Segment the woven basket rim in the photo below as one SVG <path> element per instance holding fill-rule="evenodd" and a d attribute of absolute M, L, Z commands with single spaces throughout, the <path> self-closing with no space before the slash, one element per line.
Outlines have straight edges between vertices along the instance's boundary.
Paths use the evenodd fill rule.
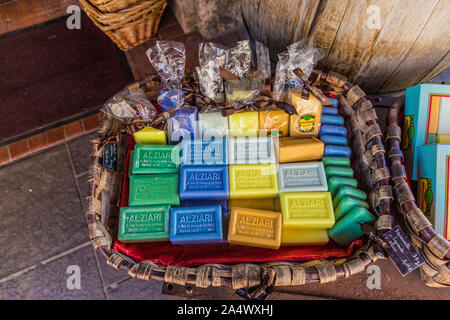
<path fill-rule="evenodd" d="M 126 269 L 131 277 L 147 280 L 154 279 L 182 285 L 195 285 L 203 288 L 211 286 L 227 286 L 234 289 L 254 287 L 265 288 L 275 286 L 302 285 L 314 282 L 325 283 L 335 281 L 363 271 L 370 264 L 381 258 L 386 258 L 371 239 L 361 248 L 356 251 L 351 257 L 303 262 L 273 262 L 269 263 L 209 264 L 195 267 L 186 267 L 164 266 L 148 261 L 142 261 L 138 263 L 124 254 L 111 249 L 113 239 L 104 225 L 100 222 L 101 210 L 101 201 L 97 198 L 100 193 L 98 188 L 102 186 L 102 181 L 111 179 L 111 173 L 101 168 L 100 161 L 101 146 L 107 138 L 116 137 L 123 126 L 106 114 L 98 131 L 98 138 L 93 141 L 93 164 L 90 170 L 89 179 L 90 195 L 87 199 L 86 212 L 89 222 L 90 237 L 95 248 L 100 250 L 105 256 L 109 265 L 117 269 Z M 344 93 L 339 96 L 340 104 L 346 105 L 348 111 L 356 112 L 355 118 L 361 117 L 360 113 L 367 112 L 366 119 L 371 119 L 366 123 L 372 123 L 371 129 L 361 130 L 366 143 L 371 145 L 372 154 L 375 164 L 382 164 L 379 168 L 386 172 L 386 161 L 384 152 L 374 152 L 374 145 L 378 146 L 379 150 L 384 150 L 381 134 L 377 121 L 373 116 L 374 109 L 369 100 L 365 99 L 365 94 L 359 87 L 349 83 L 345 77 L 333 72 L 326 73 L 319 71 L 314 71 L 319 74 L 319 78 L 326 81 L 333 87 L 343 89 Z M 158 84 L 158 77 L 153 76 L 132 83 L 125 88 L 131 90 L 137 87 L 150 89 Z M 388 196 L 382 196 L 378 201 L 378 212 L 382 215 L 389 215 L 392 198 Z M 446 266 L 445 254 L 447 254 L 445 244 L 440 253 L 435 246 L 431 248 L 436 260 L 442 262 L 439 267 Z M 379 190 L 380 186 L 379 182 L 384 181 L 382 188 L 392 190 L 389 173 L 379 179 L 374 189 Z M 450 277 L 444 275 L 440 285 L 448 282 Z M 432 242 L 428 239 L 425 243 L 425 249 Z M 409 221 L 414 229 L 416 221 Z M 363 104 L 364 111 L 360 110 Z M 370 131 L 371 135 L 365 136 Z M 423 252 L 424 248 L 418 248 Z"/>

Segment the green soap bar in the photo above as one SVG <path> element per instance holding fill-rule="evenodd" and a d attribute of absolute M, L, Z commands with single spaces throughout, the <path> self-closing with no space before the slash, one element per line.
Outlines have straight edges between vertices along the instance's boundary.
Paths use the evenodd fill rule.
<path fill-rule="evenodd" d="M 346 157 L 336 156 L 327 156 L 323 158 L 323 163 L 325 167 L 330 166 L 345 166 L 349 167 L 350 165 L 350 159 Z"/>
<path fill-rule="evenodd" d="M 134 150 L 131 150 L 130 153 L 128 164 L 128 176 L 130 177 L 132 175 L 132 171 L 134 155 Z"/>
<path fill-rule="evenodd" d="M 124 207 L 120 208 L 118 240 L 124 243 L 163 241 L 169 240 L 169 227 L 170 205 L 157 205 L 153 206 L 131 207 Z"/>
<path fill-rule="evenodd" d="M 328 189 L 332 196 L 333 197 L 334 197 L 339 189 L 343 186 L 347 185 L 356 188 L 358 184 L 356 180 L 352 178 L 335 176 L 331 176 L 328 180 Z"/>
<path fill-rule="evenodd" d="M 363 207 L 369 210 L 369 206 L 366 201 L 354 198 L 350 196 L 347 196 L 341 199 L 341 200 L 334 211 L 335 218 L 335 222 L 339 220 L 356 207 Z"/>
<path fill-rule="evenodd" d="M 180 145 L 135 145 L 132 174 L 144 174 L 167 173 L 175 173 L 179 172 L 180 154 Z"/>
<path fill-rule="evenodd" d="M 366 209 L 362 207 L 356 207 L 334 225 L 329 231 L 329 237 L 339 244 L 346 247 L 350 245 L 353 241 L 358 239 L 366 233 L 361 229 L 360 224 L 367 223 L 372 223 L 375 221 L 375 217 Z"/>
<path fill-rule="evenodd" d="M 366 200 L 367 196 L 365 192 L 359 189 L 354 188 L 349 186 L 342 186 L 337 192 L 333 199 L 333 207 L 336 208 L 341 199 L 345 197 L 345 196 L 349 196 L 362 200 Z"/>
<path fill-rule="evenodd" d="M 133 175 L 130 177 L 129 198 L 129 206 L 152 205 L 162 204 L 179 205 L 180 202 L 178 193 L 179 175 L 177 174 L 156 174 L 152 175 Z"/>
<path fill-rule="evenodd" d="M 329 166 L 325 168 L 325 171 L 327 179 L 331 176 L 334 176 L 351 177 L 349 178 L 353 177 L 354 173 L 353 169 L 349 168 L 351 167 L 337 166 Z"/>

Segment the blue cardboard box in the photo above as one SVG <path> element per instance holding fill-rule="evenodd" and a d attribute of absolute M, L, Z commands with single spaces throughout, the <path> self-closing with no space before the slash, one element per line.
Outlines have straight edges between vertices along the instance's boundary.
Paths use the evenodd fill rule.
<path fill-rule="evenodd" d="M 450 144 L 432 144 L 422 146 L 418 148 L 418 191 L 417 204 L 422 211 L 433 224 L 436 231 L 442 235 L 448 240 L 450 240 L 450 223 L 449 219 L 450 209 L 450 190 L 449 186 L 450 178 Z"/>

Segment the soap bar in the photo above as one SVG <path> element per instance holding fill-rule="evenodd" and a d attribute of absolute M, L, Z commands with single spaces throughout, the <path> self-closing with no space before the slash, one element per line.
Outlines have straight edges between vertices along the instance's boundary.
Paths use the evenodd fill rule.
<path fill-rule="evenodd" d="M 349 213 L 334 225 L 329 231 L 329 237 L 342 246 L 348 247 L 353 241 L 358 239 L 366 233 L 361 229 L 361 224 L 368 223 L 372 223 L 375 221 L 375 217 L 366 209 L 362 207 L 356 207 Z"/>
<path fill-rule="evenodd" d="M 276 209 L 276 199 L 265 198 L 263 199 L 230 199 L 228 205 L 230 209 L 234 207 L 237 207 L 254 209 L 270 211 L 279 211 L 277 210 Z"/>
<path fill-rule="evenodd" d="M 228 166 L 224 165 L 216 165 L 212 166 L 182 166 L 180 173 L 180 198 L 183 200 L 224 200 L 228 199 L 228 189 L 229 185 L 228 180 Z"/>
<path fill-rule="evenodd" d="M 324 144 L 329 145 L 327 144 L 335 145 L 339 145 L 346 146 L 348 143 L 347 138 L 343 136 L 331 135 L 322 135 L 320 138 L 320 139 Z"/>
<path fill-rule="evenodd" d="M 177 109 L 174 117 L 168 119 L 168 130 L 171 144 L 176 144 L 184 139 L 198 139 L 198 113 L 197 108 L 193 107 L 182 107 Z"/>
<path fill-rule="evenodd" d="M 304 229 L 327 229 L 334 225 L 335 221 L 332 204 L 331 197 L 329 192 L 300 192 L 296 193 L 281 193 L 280 200 L 283 217 L 283 228 Z"/>
<path fill-rule="evenodd" d="M 328 190 L 326 178 L 323 165 L 321 162 L 304 162 L 302 163 L 298 163 L 280 164 L 278 172 L 279 189 L 279 193 L 289 192 L 312 191 L 326 191 Z"/>
<path fill-rule="evenodd" d="M 322 118 L 323 116 L 324 115 L 338 115 L 338 109 L 335 107 L 323 106 L 322 109 Z"/>
<path fill-rule="evenodd" d="M 271 135 L 271 131 L 278 132 L 278 136 L 284 137 L 288 136 L 289 132 L 289 114 L 281 110 L 275 111 L 264 111 L 259 113 L 259 118 L 260 122 L 259 126 L 260 130 L 267 130 L 270 137 L 271 136 L 276 136 L 272 134 Z"/>
<path fill-rule="evenodd" d="M 356 207 L 362 207 L 369 210 L 369 206 L 366 201 L 351 197 L 352 196 L 346 196 L 341 199 L 341 200 L 337 205 L 335 210 L 334 211 L 335 216 L 335 220 L 338 221 L 353 209 Z"/>
<path fill-rule="evenodd" d="M 274 163 L 276 162 L 275 155 L 275 150 L 274 143 L 272 138 L 264 137 L 230 137 L 228 141 L 228 156 L 230 164 L 261 164 Z"/>
<path fill-rule="evenodd" d="M 329 242 L 328 231 L 327 229 L 299 229 L 283 228 L 281 238 L 281 246 L 296 246 L 300 245 L 305 246 L 320 245 L 324 245 Z"/>
<path fill-rule="evenodd" d="M 179 171 L 179 160 L 180 146 L 160 145 L 135 145 L 133 168 L 132 170 L 133 174 L 142 174 L 165 173 L 175 173 Z"/>
<path fill-rule="evenodd" d="M 328 166 L 325 170 L 326 177 L 328 178 L 332 176 L 352 177 L 354 176 L 354 170 L 348 167 L 338 166 Z"/>
<path fill-rule="evenodd" d="M 362 200 L 366 200 L 367 196 L 365 192 L 361 190 L 348 186 L 343 186 L 341 187 L 340 187 L 336 194 L 333 198 L 333 206 L 335 209 L 343 197 L 350 196 L 354 198 Z"/>
<path fill-rule="evenodd" d="M 181 204 L 182 207 L 192 207 L 205 206 L 220 205 L 222 209 L 222 213 L 225 217 L 226 216 L 228 211 L 228 201 L 226 200 L 194 200 L 190 201 L 182 201 Z"/>
<path fill-rule="evenodd" d="M 209 111 L 211 112 L 200 113 L 198 114 L 199 122 L 199 134 L 201 138 L 208 140 L 213 137 L 217 138 L 226 136 L 228 129 L 228 118 L 222 115 L 221 111 Z"/>
<path fill-rule="evenodd" d="M 294 138 L 289 137 L 285 138 L 280 138 L 278 142 L 279 146 L 278 148 L 279 152 L 278 159 L 280 163 L 295 162 L 303 161 L 320 160 L 323 156 L 324 149 L 324 145 L 321 141 L 314 137 L 300 138 Z"/>
<path fill-rule="evenodd" d="M 244 164 L 242 165 L 229 165 L 229 172 L 230 199 L 244 199 L 267 198 L 276 198 L 278 194 L 278 189 L 277 168 L 275 164 Z"/>
<path fill-rule="evenodd" d="M 329 101 L 332 103 L 333 107 L 338 107 L 338 99 L 333 97 L 328 97 Z"/>
<path fill-rule="evenodd" d="M 254 137 L 258 136 L 259 124 L 259 117 L 258 112 L 254 111 L 244 112 L 235 113 L 229 116 L 229 133 L 231 137 L 242 137 L 247 136 Z"/>
<path fill-rule="evenodd" d="M 170 227 L 170 241 L 174 244 L 201 244 L 220 243 L 223 241 L 222 224 L 222 210 L 220 205 L 216 205 L 212 206 L 186 207 L 171 208 Z"/>
<path fill-rule="evenodd" d="M 181 165 L 223 165 L 227 164 L 227 154 L 226 139 L 221 138 L 216 140 L 211 140 L 195 139 L 197 140 L 184 139 L 181 144 Z"/>
<path fill-rule="evenodd" d="M 345 127 L 341 126 L 332 125 L 326 124 L 327 125 L 322 125 L 320 131 L 320 135 L 338 135 L 346 137 L 347 135 L 347 130 Z"/>
<path fill-rule="evenodd" d="M 161 241 L 165 241 L 169 240 L 169 227 L 170 205 L 153 205 L 155 206 L 133 207 L 124 207 L 120 208 L 119 224 L 118 231 L 118 241 L 125 243 L 146 242 Z"/>
<path fill-rule="evenodd" d="M 162 204 L 179 205 L 180 202 L 178 194 L 178 183 L 179 179 L 178 174 L 155 174 L 151 175 L 133 175 L 130 177 L 129 200 L 129 206 L 151 205 Z"/>
<path fill-rule="evenodd" d="M 350 165 L 350 159 L 346 157 L 332 156 L 328 156 L 323 158 L 323 163 L 325 167 L 330 166 L 345 166 L 349 167 Z"/>
<path fill-rule="evenodd" d="M 358 184 L 356 180 L 352 178 L 342 177 L 337 176 L 333 176 L 328 179 L 328 188 L 332 196 L 334 197 L 334 196 L 340 188 L 346 185 L 349 186 L 354 187 L 356 188 Z"/>
<path fill-rule="evenodd" d="M 302 93 L 297 93 L 289 92 L 288 98 L 289 98 L 288 102 L 295 107 L 297 111 L 297 115 L 290 115 L 290 121 L 289 128 L 290 136 L 306 136 L 317 135 L 319 132 L 319 127 L 321 119 L 321 104 L 319 100 L 310 94 L 308 100 L 302 98 Z"/>
<path fill-rule="evenodd" d="M 324 156 L 342 156 L 350 158 L 351 154 L 351 150 L 349 147 L 340 145 L 333 145 L 329 144 L 325 146 L 324 152 Z"/>
<path fill-rule="evenodd" d="M 437 134 L 436 137 L 436 143 L 445 144 L 450 144 L 450 134 Z"/>
<path fill-rule="evenodd" d="M 279 249 L 281 242 L 282 214 L 278 212 L 273 212 L 253 209 L 234 207 L 231 209 L 228 239 L 229 243 L 239 245 L 243 245 L 255 247 L 259 247 L 273 249 Z"/>
<path fill-rule="evenodd" d="M 150 127 L 146 127 L 141 130 L 134 133 L 133 134 L 136 144 L 141 145 L 163 145 L 167 144 L 166 131 L 157 129 Z"/>
<path fill-rule="evenodd" d="M 321 119 L 321 121 L 322 125 L 326 125 L 326 124 L 342 126 L 344 125 L 344 118 L 340 116 L 334 115 L 323 115 Z"/>

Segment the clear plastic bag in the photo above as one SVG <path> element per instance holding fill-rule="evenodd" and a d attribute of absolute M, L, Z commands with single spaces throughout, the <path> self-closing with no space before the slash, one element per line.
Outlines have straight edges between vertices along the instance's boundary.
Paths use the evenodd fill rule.
<path fill-rule="evenodd" d="M 146 54 L 151 63 L 162 80 L 163 87 L 158 98 L 158 102 L 162 107 L 163 110 L 173 107 L 179 108 L 183 106 L 184 102 L 184 97 L 182 87 L 182 80 L 184 76 L 186 57 L 184 44 L 179 42 L 171 41 L 157 41 L 154 47 L 147 50 Z"/>
<path fill-rule="evenodd" d="M 237 42 L 236 46 L 235 46 L 226 51 L 226 60 L 224 68 L 231 72 L 242 80 L 248 77 L 250 71 L 251 63 L 251 58 L 252 54 L 250 45 L 248 40 L 247 40 Z"/>
<path fill-rule="evenodd" d="M 262 79 L 263 80 L 270 79 L 271 77 L 271 68 L 269 52 L 268 48 L 261 43 L 257 41 L 255 41 L 256 45 L 256 49 L 257 65 L 258 70 Z"/>
<path fill-rule="evenodd" d="M 276 73 L 275 80 L 273 85 L 272 96 L 274 100 L 279 101 L 283 101 L 284 99 L 284 91 L 286 79 L 286 75 L 289 61 L 289 56 L 287 52 L 282 52 L 278 54 L 278 59 L 279 59 L 276 66 Z"/>
<path fill-rule="evenodd" d="M 123 121 L 128 124 L 134 121 L 141 120 L 147 121 L 156 116 L 157 110 L 149 100 L 142 89 L 139 88 L 131 90 L 125 89 L 112 97 L 105 103 L 101 111 Z"/>

